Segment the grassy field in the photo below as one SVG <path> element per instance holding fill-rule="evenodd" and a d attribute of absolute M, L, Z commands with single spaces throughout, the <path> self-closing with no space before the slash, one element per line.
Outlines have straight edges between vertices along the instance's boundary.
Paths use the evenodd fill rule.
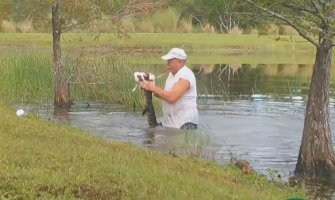
<path fill-rule="evenodd" d="M 14 110 L 9 109 L 6 105 L 0 103 L 0 169 L 0 193 L 1 199 L 228 199 L 248 200 L 257 199 L 286 199 L 290 197 L 304 197 L 303 191 L 296 188 L 290 188 L 281 183 L 270 182 L 256 175 L 246 175 L 230 166 L 220 166 L 214 163 L 201 161 L 189 158 L 175 157 L 141 149 L 129 144 L 123 144 L 94 137 L 77 129 L 62 126 L 41 120 L 35 116 L 17 117 Z"/>
<path fill-rule="evenodd" d="M 107 33 L 94 34 L 76 33 L 64 33 L 62 36 L 63 45 L 68 46 L 76 46 L 113 44 L 116 47 L 128 47 L 151 48 L 155 47 L 160 49 L 163 48 L 169 48 L 173 46 L 178 46 L 195 51 L 199 50 L 201 51 L 206 50 L 210 52 L 218 52 L 229 49 L 238 49 L 243 48 L 251 50 L 256 50 L 265 51 L 270 49 L 278 52 L 288 50 L 289 47 L 295 50 L 308 50 L 313 46 L 299 36 L 276 36 L 270 35 L 266 36 L 252 35 L 240 35 L 222 34 L 190 33 L 186 34 L 178 33 L 131 33 L 128 35 L 123 37 L 119 37 L 115 34 Z M 52 38 L 52 34 L 40 33 L 0 33 L 0 40 L 2 45 L 17 45 L 22 46 L 25 44 L 32 44 L 43 47 L 51 46 Z"/>
<path fill-rule="evenodd" d="M 314 58 L 315 48 L 299 36 L 269 36 L 247 35 L 207 34 L 201 33 L 197 34 L 163 33 L 135 33 L 131 34 L 127 37 L 120 38 L 113 34 L 98 34 L 100 35 L 77 33 L 66 33 L 62 35 L 62 45 L 64 52 L 64 57 L 67 56 L 75 58 L 92 59 L 109 56 L 135 63 L 151 64 L 162 63 L 160 56 L 171 48 L 176 46 L 184 48 L 190 56 L 188 61 L 190 64 L 203 63 L 209 64 L 220 63 L 247 63 L 251 64 L 256 63 L 270 64 L 275 63 L 287 63 L 291 64 L 296 63 L 302 64 L 307 63 L 314 63 Z M 15 52 L 19 47 L 24 50 L 34 48 L 44 51 L 48 50 L 51 54 L 52 40 L 51 34 L 40 33 L 12 34 L 1 33 L 0 36 L 0 46 L 4 46 L 7 49 L 2 53 L 12 52 L 8 50 L 11 46 Z"/>

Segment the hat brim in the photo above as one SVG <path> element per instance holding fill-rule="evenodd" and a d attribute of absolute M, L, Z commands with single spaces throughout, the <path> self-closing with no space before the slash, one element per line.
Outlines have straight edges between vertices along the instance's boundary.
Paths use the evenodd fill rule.
<path fill-rule="evenodd" d="M 163 56 L 162 55 L 161 59 L 166 60 L 166 61 L 174 58 L 174 57 L 168 54 Z"/>
<path fill-rule="evenodd" d="M 167 61 L 173 59 L 186 60 L 186 58 L 182 58 L 171 55 L 167 55 L 169 54 L 165 55 L 161 57 L 162 59 Z"/>

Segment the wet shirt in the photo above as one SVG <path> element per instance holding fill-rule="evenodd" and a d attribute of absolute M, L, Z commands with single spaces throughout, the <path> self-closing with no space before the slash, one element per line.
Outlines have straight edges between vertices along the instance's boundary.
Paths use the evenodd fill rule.
<path fill-rule="evenodd" d="M 165 84 L 164 90 L 169 91 L 173 88 L 174 84 L 180 80 L 178 79 L 183 79 L 189 81 L 190 87 L 174 104 L 170 104 L 170 103 L 163 100 L 162 106 L 163 116 L 162 124 L 166 127 L 180 128 L 184 123 L 191 122 L 197 125 L 199 120 L 196 99 L 197 99 L 197 95 L 196 82 L 194 74 L 188 67 L 184 66 L 174 75 L 170 72 Z"/>

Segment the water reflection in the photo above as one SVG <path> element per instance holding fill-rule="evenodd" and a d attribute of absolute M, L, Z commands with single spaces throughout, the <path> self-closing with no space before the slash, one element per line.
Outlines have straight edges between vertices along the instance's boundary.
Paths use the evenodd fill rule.
<path fill-rule="evenodd" d="M 291 95 L 296 88 L 307 94 L 312 67 L 312 65 L 293 65 L 283 64 L 271 65 L 259 64 L 255 65 L 247 64 L 217 64 L 212 65 L 210 73 L 204 73 L 209 71 L 202 70 L 208 65 L 193 66 L 194 70 L 197 75 L 199 92 L 201 94 L 223 95 L 226 98 L 234 98 L 243 95 L 261 94 L 284 95 Z M 303 69 L 304 73 L 300 73 Z"/>
<path fill-rule="evenodd" d="M 53 115 L 56 121 L 57 121 L 61 123 L 68 124 L 70 124 L 70 120 L 69 115 L 70 108 L 66 107 L 54 107 L 54 111 Z"/>

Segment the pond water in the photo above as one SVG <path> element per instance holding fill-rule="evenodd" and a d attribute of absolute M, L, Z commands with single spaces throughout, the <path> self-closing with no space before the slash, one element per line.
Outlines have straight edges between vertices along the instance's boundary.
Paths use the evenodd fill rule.
<path fill-rule="evenodd" d="M 198 101 L 200 120 L 199 130 L 191 132 L 183 132 L 179 130 L 160 127 L 152 129 L 147 128 L 146 118 L 142 115 L 140 110 L 129 111 L 125 107 L 118 105 L 101 104 L 92 102 L 87 103 L 83 102 L 74 105 L 69 112 L 54 113 L 52 106 L 46 105 L 29 107 L 30 111 L 39 113 L 43 117 L 84 129 L 91 133 L 107 139 L 116 140 L 133 143 L 139 146 L 176 154 L 186 153 L 223 163 L 228 161 L 232 158 L 244 159 L 248 160 L 257 172 L 267 175 L 274 173 L 286 178 L 294 171 L 300 146 L 303 129 L 306 100 L 312 68 L 312 65 L 300 64 L 286 65 L 282 64 L 264 65 L 236 65 L 218 64 L 216 65 L 196 65 L 192 66 L 197 78 L 199 96 Z M 335 115 L 334 84 L 331 82 L 330 99 L 331 128 L 333 133 L 335 129 Z"/>
<path fill-rule="evenodd" d="M 198 102 L 201 121 L 199 130 L 195 133 L 200 141 L 196 141 L 201 148 L 212 147 L 213 151 L 225 154 L 229 152 L 231 156 L 249 160 L 257 171 L 265 173 L 266 169 L 278 170 L 281 175 L 288 176 L 294 169 L 301 141 L 304 117 L 311 65 L 260 65 L 256 66 L 246 65 L 235 65 L 220 64 L 216 65 L 196 65 L 192 66 L 197 78 L 199 95 Z M 34 107 L 33 111 L 39 113 L 43 116 L 87 130 L 92 133 L 110 139 L 120 140 L 154 148 L 165 151 L 178 151 L 179 145 L 185 144 L 185 134 L 178 130 L 162 128 L 148 129 L 145 117 L 140 114 L 140 110 L 130 111 L 119 105 L 96 104 L 91 102 L 89 107 L 84 103 L 75 104 L 69 112 L 59 113 L 53 113 L 52 107 L 47 105 Z M 334 131 L 334 115 L 335 111 L 333 98 L 330 104 L 332 128 Z M 223 160 L 228 160 L 224 156 Z"/>

